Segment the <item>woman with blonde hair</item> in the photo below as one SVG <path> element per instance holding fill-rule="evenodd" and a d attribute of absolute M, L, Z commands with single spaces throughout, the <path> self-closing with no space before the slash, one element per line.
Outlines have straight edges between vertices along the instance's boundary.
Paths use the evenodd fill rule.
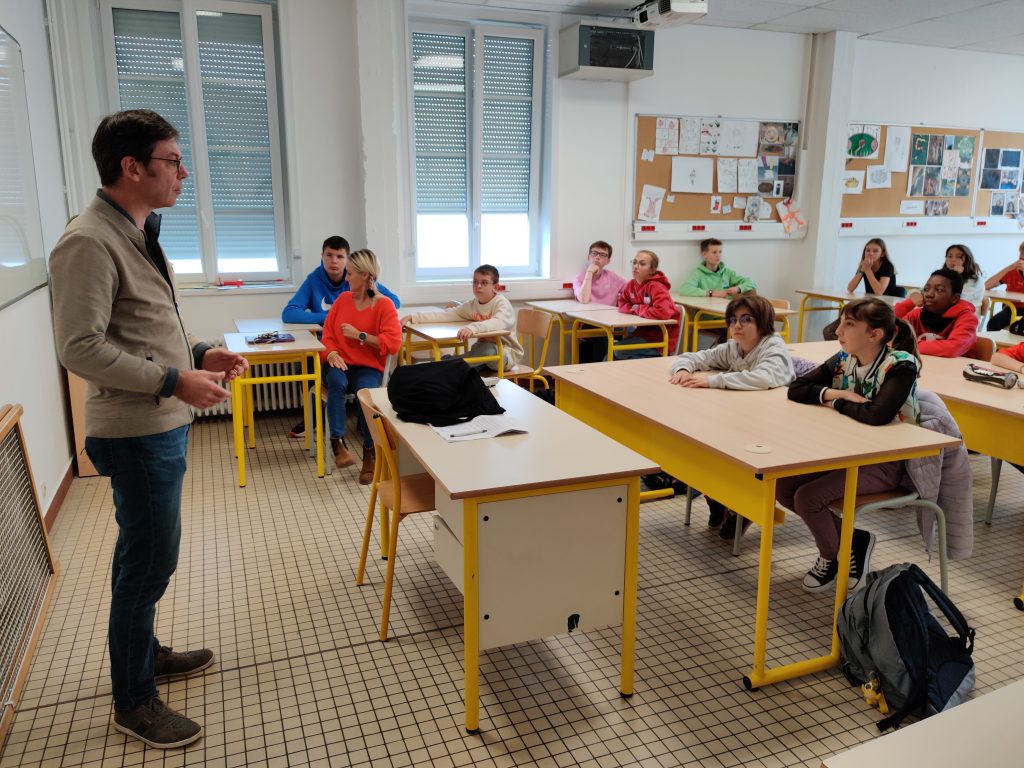
<path fill-rule="evenodd" d="M 376 292 L 376 283 L 380 270 L 379 262 L 372 250 L 362 249 L 350 254 L 347 267 L 350 291 L 340 295 L 334 303 L 324 323 L 322 341 L 326 349 L 321 354 L 328 391 L 327 408 L 331 442 L 336 467 L 342 468 L 355 465 L 356 460 L 344 443 L 346 409 L 345 404 L 347 394 L 381 385 L 388 355 L 398 352 L 401 342 L 401 329 L 396 308 L 389 298 Z M 356 410 L 363 437 L 363 456 L 359 479 L 360 484 L 369 484 L 372 480 L 375 458 L 372 436 L 360 410 Z"/>

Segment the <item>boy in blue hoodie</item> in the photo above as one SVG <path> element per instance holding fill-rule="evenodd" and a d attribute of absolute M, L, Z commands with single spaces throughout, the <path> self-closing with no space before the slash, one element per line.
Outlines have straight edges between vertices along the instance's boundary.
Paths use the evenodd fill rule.
<path fill-rule="evenodd" d="M 327 238 L 322 245 L 322 263 L 310 273 L 282 311 L 282 321 L 286 323 L 323 325 L 334 302 L 341 294 L 350 290 L 346 269 L 350 246 L 345 238 L 336 235 Z M 381 283 L 377 282 L 375 288 L 391 300 L 397 310 L 400 306 L 400 299 Z M 290 428 L 289 435 L 294 438 L 304 437 L 304 420 Z"/>

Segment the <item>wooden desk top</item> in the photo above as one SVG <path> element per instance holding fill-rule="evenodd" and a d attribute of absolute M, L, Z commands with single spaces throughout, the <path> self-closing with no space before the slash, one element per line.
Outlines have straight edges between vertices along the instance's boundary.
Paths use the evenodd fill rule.
<path fill-rule="evenodd" d="M 709 314 L 725 315 L 726 309 L 731 300 L 719 297 L 692 297 L 673 295 L 674 302 L 679 306 Z M 777 318 L 798 314 L 798 310 L 775 308 L 775 314 Z"/>
<path fill-rule="evenodd" d="M 1018 680 L 946 711 L 911 724 L 861 744 L 840 754 L 824 759 L 822 768 L 882 768 L 888 766 L 934 766 L 938 768 L 953 766 L 1012 766 L 1021 759 L 1019 729 L 1024 716 L 1024 681 Z"/>
<path fill-rule="evenodd" d="M 255 334 L 272 331 L 287 331 L 302 330 L 312 332 L 318 332 L 322 330 L 322 326 L 316 323 L 303 324 L 282 322 L 280 318 L 258 318 L 254 319 L 234 319 L 236 331 L 243 334 Z"/>
<path fill-rule="evenodd" d="M 618 328 L 630 326 L 643 327 L 651 326 L 676 325 L 677 321 L 673 319 L 660 320 L 651 318 L 646 318 L 635 315 L 620 313 L 617 309 L 608 307 L 601 309 L 592 309 L 568 311 L 563 313 L 568 317 L 594 326 L 612 328 Z"/>
<path fill-rule="evenodd" d="M 979 361 L 966 358 L 945 358 L 926 355 L 922 357 L 923 363 L 919 383 L 920 387 L 934 392 L 944 400 L 962 402 L 997 412 L 1014 419 L 1024 418 L 1024 389 L 1017 388 L 1006 390 L 987 385 L 969 381 L 961 374 L 966 365 L 973 363 L 998 370 Z M 817 362 L 822 362 L 840 350 L 837 341 L 823 341 L 786 345 L 791 354 Z"/>
<path fill-rule="evenodd" d="M 668 383 L 672 358 L 661 357 L 574 366 L 557 366 L 544 369 L 558 380 L 580 387 L 631 416 L 671 429 L 734 461 L 754 473 L 772 473 L 861 458 L 884 458 L 918 450 L 936 450 L 959 442 L 955 439 L 908 424 L 899 423 L 876 427 L 862 424 L 829 408 L 794 403 L 787 399 L 786 388 L 755 392 L 684 388 Z"/>
<path fill-rule="evenodd" d="M 603 310 L 617 311 L 617 307 L 594 302 L 584 304 L 573 299 L 559 299 L 557 300 L 544 300 L 526 301 L 524 305 L 537 309 L 553 313 L 565 313 L 571 311 L 585 311 L 589 310 L 594 311 Z"/>
<path fill-rule="evenodd" d="M 1000 290 L 992 290 L 986 291 L 985 295 L 991 299 L 1003 299 L 1018 303 L 1024 303 L 1024 293 L 1020 293 Z"/>
<path fill-rule="evenodd" d="M 1015 346 L 1024 342 L 1024 336 L 1011 334 L 1007 328 L 999 331 L 977 331 L 978 337 L 985 337 L 991 339 L 996 345 L 997 349 L 1005 348 Z"/>
<path fill-rule="evenodd" d="M 404 444 L 453 499 L 470 498 L 489 494 L 550 487 L 571 483 L 647 474 L 658 470 L 650 460 L 616 442 L 511 382 L 502 380 L 494 388 L 494 394 L 509 416 L 526 426 L 527 434 L 506 435 L 491 439 L 447 443 L 427 425 L 401 421 L 395 416 L 384 387 L 372 390 L 373 401 L 383 412 Z"/>
<path fill-rule="evenodd" d="M 458 331 L 470 324 L 466 323 L 411 323 L 403 327 L 415 335 L 433 341 L 451 341 L 458 340 Z M 473 338 L 484 338 L 507 337 L 511 335 L 509 330 L 503 330 L 483 331 L 473 334 Z"/>
<path fill-rule="evenodd" d="M 903 300 L 903 297 L 860 293 L 850 293 L 845 291 L 832 288 L 814 288 L 810 289 L 797 289 L 796 293 L 819 298 L 848 302 L 857 299 L 872 296 L 893 305 Z"/>
<path fill-rule="evenodd" d="M 224 338 L 226 347 L 229 351 L 243 354 L 249 357 L 254 355 L 274 353 L 295 353 L 326 350 L 324 345 L 310 333 L 294 333 L 295 341 L 289 342 L 262 344 L 248 344 L 245 339 L 246 334 L 240 333 L 225 333 Z"/>

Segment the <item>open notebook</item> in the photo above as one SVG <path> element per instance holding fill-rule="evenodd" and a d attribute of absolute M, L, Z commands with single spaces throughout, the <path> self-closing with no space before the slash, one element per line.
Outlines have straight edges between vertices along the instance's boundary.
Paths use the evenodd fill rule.
<path fill-rule="evenodd" d="M 433 430 L 448 442 L 456 442 L 491 438 L 506 434 L 518 434 L 528 432 L 523 426 L 507 415 L 501 414 L 497 415 L 481 415 L 463 423 L 442 427 L 431 426 Z"/>

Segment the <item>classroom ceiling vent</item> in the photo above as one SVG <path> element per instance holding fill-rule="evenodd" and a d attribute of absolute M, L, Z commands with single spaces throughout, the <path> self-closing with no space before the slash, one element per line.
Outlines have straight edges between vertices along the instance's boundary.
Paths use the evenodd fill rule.
<path fill-rule="evenodd" d="M 629 26 L 598 26 L 590 24 L 575 24 L 561 30 L 559 34 L 559 77 L 595 80 L 628 81 L 651 76 L 653 72 L 654 32 Z"/>
<path fill-rule="evenodd" d="M 634 24 L 646 29 L 652 29 L 660 27 L 676 26 L 698 20 L 708 13 L 708 0 L 651 0 L 637 6 L 630 11 L 630 16 Z"/>

